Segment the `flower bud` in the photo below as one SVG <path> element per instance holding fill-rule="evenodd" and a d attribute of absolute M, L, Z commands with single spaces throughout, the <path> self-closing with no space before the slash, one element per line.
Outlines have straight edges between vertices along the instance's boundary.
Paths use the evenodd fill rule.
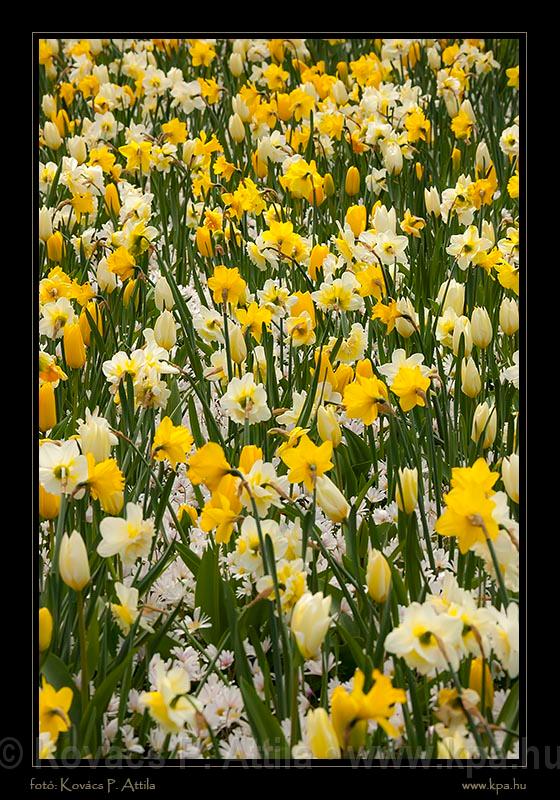
<path fill-rule="evenodd" d="M 426 53 L 429 65 L 433 70 L 439 70 L 441 66 L 441 57 L 439 52 L 436 48 L 432 46 L 427 49 Z"/>
<path fill-rule="evenodd" d="M 490 344 L 493 335 L 492 324 L 488 312 L 485 307 L 477 307 L 474 308 L 471 317 L 471 330 L 473 342 L 477 347 L 484 349 Z"/>
<path fill-rule="evenodd" d="M 197 228 L 195 237 L 196 239 L 196 244 L 198 251 L 202 256 L 209 257 L 213 257 L 213 249 L 210 231 L 208 228 L 203 226 Z"/>
<path fill-rule="evenodd" d="M 482 237 L 487 239 L 491 242 L 492 246 L 495 244 L 495 233 L 493 224 L 489 221 L 484 220 L 482 223 L 481 232 Z"/>
<path fill-rule="evenodd" d="M 438 191 L 435 187 L 430 187 L 429 189 L 425 188 L 424 191 L 424 197 L 426 209 L 428 214 L 433 214 L 437 218 L 441 216 L 441 203 Z"/>
<path fill-rule="evenodd" d="M 416 332 L 419 321 L 418 316 L 415 311 L 414 306 L 408 298 L 400 298 L 397 302 L 397 310 L 401 316 L 397 317 L 395 324 L 397 332 L 404 338 L 409 338 Z"/>
<path fill-rule="evenodd" d="M 346 82 L 348 79 L 348 64 L 344 61 L 339 61 L 336 66 L 336 74 L 340 80 Z"/>
<path fill-rule="evenodd" d="M 44 607 L 39 609 L 39 648 L 40 652 L 46 651 L 49 647 L 51 642 L 53 626 L 53 621 L 52 616 L 48 608 Z"/>
<path fill-rule="evenodd" d="M 86 546 L 83 539 L 75 529 L 69 538 L 65 532 L 60 545 L 59 558 L 59 568 L 60 576 L 66 585 L 76 591 L 80 591 L 90 582 L 90 573 Z"/>
<path fill-rule="evenodd" d="M 234 77 L 239 77 L 243 72 L 243 61 L 239 53 L 232 53 L 229 59 L 228 63 L 229 69 L 231 73 Z"/>
<path fill-rule="evenodd" d="M 237 143 L 241 143 L 245 138 L 245 130 L 243 122 L 238 114 L 236 113 L 229 117 L 228 128 L 229 132 L 233 140 Z"/>
<path fill-rule="evenodd" d="M 325 259 L 329 253 L 329 248 L 325 245 L 317 244 L 312 249 L 310 254 L 309 271 L 310 276 L 313 280 L 317 280 L 317 272 L 322 266 Z"/>
<path fill-rule="evenodd" d="M 55 231 L 47 240 L 46 245 L 48 258 L 53 261 L 60 262 L 64 251 L 64 240 L 60 231 Z"/>
<path fill-rule="evenodd" d="M 464 394 L 470 398 L 476 397 L 481 392 L 481 378 L 477 366 L 472 358 L 464 358 L 461 367 L 461 389 Z"/>
<path fill-rule="evenodd" d="M 348 98 L 348 93 L 344 84 L 341 80 L 337 80 L 333 85 L 331 90 L 334 99 L 337 105 L 343 105 L 347 102 Z"/>
<path fill-rule="evenodd" d="M 117 187 L 114 183 L 108 183 L 106 187 L 104 196 L 105 204 L 109 212 L 115 215 L 118 215 L 121 207 L 119 195 Z"/>
<path fill-rule="evenodd" d="M 380 603 L 384 603 L 388 596 L 391 583 L 391 570 L 388 562 L 384 555 L 376 549 L 372 549 L 369 553 L 367 568 L 367 583 L 368 593 L 375 602 Z"/>
<path fill-rule="evenodd" d="M 44 382 L 39 388 L 39 430 L 44 433 L 53 428 L 57 424 L 57 419 L 55 397 L 53 384 L 50 382 Z"/>
<path fill-rule="evenodd" d="M 126 283 L 123 294 L 123 304 L 126 309 L 134 295 L 134 303 L 135 307 L 138 307 L 139 301 L 139 297 L 138 292 L 135 292 L 137 283 L 136 279 L 129 278 Z"/>
<path fill-rule="evenodd" d="M 418 498 L 418 472 L 417 468 L 399 468 L 398 473 L 399 479 L 396 486 L 395 497 L 397 504 L 399 510 L 407 514 L 411 514 L 417 506 Z"/>
<path fill-rule="evenodd" d="M 478 656 L 471 661 L 469 679 L 469 688 L 477 692 L 481 701 L 484 693 L 484 703 L 486 707 L 491 709 L 493 707 L 494 687 L 490 669 L 488 663 Z M 484 665 L 484 689 L 483 686 L 483 663 Z"/>
<path fill-rule="evenodd" d="M 183 143 L 182 158 L 184 163 L 190 168 L 195 157 L 194 150 L 196 146 L 196 143 L 194 139 L 188 139 Z"/>
<path fill-rule="evenodd" d="M 314 758 L 319 759 L 327 759 L 332 760 L 341 758 L 341 752 L 336 733 L 333 725 L 325 709 L 321 707 L 309 710 L 306 717 L 306 724 L 307 740 Z"/>
<path fill-rule="evenodd" d="M 295 605 L 292 613 L 291 628 L 300 651 L 305 659 L 313 659 L 318 655 L 331 621 L 329 614 L 331 603 L 331 596 L 324 597 L 322 591 L 315 594 L 306 591 L 299 599 Z"/>
<path fill-rule="evenodd" d="M 351 205 L 346 212 L 346 221 L 350 226 L 355 237 L 357 238 L 361 233 L 365 231 L 367 214 L 365 206 L 361 205 Z"/>
<path fill-rule="evenodd" d="M 39 513 L 41 518 L 47 520 L 53 519 L 57 517 L 60 509 L 60 496 L 47 492 L 41 484 L 39 486 Z"/>
<path fill-rule="evenodd" d="M 154 338 L 158 345 L 168 351 L 175 345 L 177 338 L 175 321 L 172 313 L 168 310 L 164 310 L 158 318 L 154 326 Z"/>
<path fill-rule="evenodd" d="M 456 357 L 459 353 L 461 338 L 464 340 L 464 354 L 467 358 L 471 353 L 473 344 L 471 328 L 470 322 L 466 316 L 461 316 L 456 320 L 453 332 L 452 349 Z"/>
<path fill-rule="evenodd" d="M 87 151 L 86 142 L 84 138 L 80 136 L 73 136 L 67 140 L 67 148 L 71 157 L 75 158 L 79 165 L 83 164 L 87 158 Z"/>
<path fill-rule="evenodd" d="M 345 498 L 338 488 L 329 477 L 325 475 L 317 476 L 316 483 L 316 497 L 317 503 L 325 515 L 333 522 L 339 523 L 348 517 L 350 511 L 350 507 Z"/>
<path fill-rule="evenodd" d="M 424 173 L 424 168 L 422 164 L 420 162 L 416 162 L 415 165 L 415 172 L 417 180 L 420 181 L 422 180 Z"/>
<path fill-rule="evenodd" d="M 459 168 L 461 160 L 461 152 L 458 148 L 454 147 L 451 156 L 452 163 L 453 165 L 453 169 L 456 170 Z"/>
<path fill-rule="evenodd" d="M 340 444 L 342 436 L 340 425 L 336 414 L 332 406 L 324 407 L 326 406 L 320 405 L 317 414 L 317 426 L 319 434 L 323 442 L 330 440 L 335 448 Z"/>
<path fill-rule="evenodd" d="M 347 171 L 345 182 L 345 191 L 348 196 L 353 196 L 359 193 L 360 189 L 360 174 L 356 166 L 350 166 Z"/>
<path fill-rule="evenodd" d="M 472 426 L 471 440 L 477 444 L 484 431 L 483 448 L 485 449 L 491 446 L 495 440 L 497 429 L 497 417 L 495 407 L 490 405 L 485 401 L 477 406 L 474 414 Z"/>
<path fill-rule="evenodd" d="M 231 357 L 235 363 L 240 364 L 246 359 L 247 351 L 246 343 L 241 328 L 237 325 L 233 325 L 229 331 L 230 349 Z"/>
<path fill-rule="evenodd" d="M 501 470 L 502 474 L 502 481 L 507 493 L 513 502 L 519 504 L 519 456 L 513 452 L 508 458 L 504 458 L 502 462 L 502 466 Z"/>
<path fill-rule="evenodd" d="M 52 234 L 52 210 L 44 206 L 39 210 L 38 221 L 39 237 L 41 241 L 46 242 Z"/>
<path fill-rule="evenodd" d="M 403 164 L 403 157 L 401 147 L 395 142 L 391 142 L 383 149 L 383 160 L 384 166 L 390 174 L 399 175 L 402 170 Z"/>
<path fill-rule="evenodd" d="M 82 310 L 80 314 L 79 321 L 80 328 L 85 345 L 89 347 L 91 336 L 91 328 L 89 319 L 87 314 L 89 314 L 98 331 L 101 336 L 103 335 L 103 321 L 101 311 L 98 305 L 92 299 Z"/>
<path fill-rule="evenodd" d="M 103 510 L 109 515 L 116 516 L 120 514 L 124 505 L 124 491 L 118 491 L 113 494 L 104 498 L 102 505 Z"/>
<path fill-rule="evenodd" d="M 517 302 L 513 299 L 504 298 L 500 306 L 499 315 L 499 321 L 501 330 L 507 335 L 513 335 L 519 330 L 519 311 Z"/>
<path fill-rule="evenodd" d="M 333 179 L 331 173 L 327 173 L 324 177 L 323 187 L 325 195 L 328 198 L 335 194 L 335 188 Z"/>
<path fill-rule="evenodd" d="M 156 282 L 154 290 L 154 298 L 155 304 L 159 311 L 170 310 L 174 307 L 175 302 L 171 288 L 166 278 L 162 276 Z"/>
<path fill-rule="evenodd" d="M 47 147 L 55 151 L 61 147 L 62 143 L 62 138 L 56 125 L 50 121 L 46 121 L 44 127 L 43 136 Z"/>
<path fill-rule="evenodd" d="M 115 273 L 110 270 L 107 265 L 107 259 L 102 257 L 97 266 L 96 275 L 99 291 L 106 291 L 110 294 L 114 291 L 117 285 L 117 277 Z"/>
<path fill-rule="evenodd" d="M 493 164 L 486 142 L 482 141 L 477 146 L 475 157 L 475 168 L 478 174 L 484 177 L 489 168 Z"/>
<path fill-rule="evenodd" d="M 51 119 L 56 115 L 57 111 L 57 107 L 56 100 L 51 94 L 47 94 L 43 96 L 41 105 L 43 112 L 47 118 Z"/>
<path fill-rule="evenodd" d="M 236 95 L 232 100 L 232 112 L 238 114 L 241 119 L 244 123 L 251 121 L 251 112 L 249 108 L 245 102 L 240 95 Z"/>
<path fill-rule="evenodd" d="M 437 297 L 438 303 L 443 303 L 441 310 L 442 314 L 451 307 L 460 318 L 463 314 L 465 295 L 465 285 L 452 279 L 443 283 L 440 288 Z"/>
<path fill-rule="evenodd" d="M 81 369 L 84 365 L 86 361 L 86 353 L 83 336 L 79 322 L 75 323 L 68 323 L 64 326 L 63 341 L 65 359 L 68 366 L 74 369 Z"/>

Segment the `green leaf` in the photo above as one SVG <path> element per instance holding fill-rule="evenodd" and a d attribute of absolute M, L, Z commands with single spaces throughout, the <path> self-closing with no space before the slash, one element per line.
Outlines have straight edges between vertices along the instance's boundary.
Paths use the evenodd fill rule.
<path fill-rule="evenodd" d="M 270 758 L 289 758 L 290 751 L 281 727 L 277 720 L 258 696 L 252 684 L 241 676 L 239 685 L 242 693 L 247 716 L 255 737 L 262 750 L 263 756 Z"/>
<path fill-rule="evenodd" d="M 203 629 L 201 633 L 208 642 L 217 645 L 225 628 L 226 615 L 224 605 L 222 591 L 222 579 L 219 571 L 218 556 L 218 550 L 208 546 L 201 560 L 198 571 L 195 595 L 195 606 L 200 607 L 202 612 L 210 618 L 212 627 Z"/>

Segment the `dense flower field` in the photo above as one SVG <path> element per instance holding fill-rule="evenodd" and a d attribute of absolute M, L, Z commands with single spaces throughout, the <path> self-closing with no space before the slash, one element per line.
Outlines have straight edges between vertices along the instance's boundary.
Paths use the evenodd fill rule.
<path fill-rule="evenodd" d="M 179 759 L 392 757 L 405 754 L 428 758 L 515 757 L 517 749 L 519 678 L 518 384 L 519 274 L 519 43 L 512 39 L 332 39 L 326 40 L 50 39 L 39 42 L 39 489 L 40 607 L 39 758 L 157 756 Z"/>

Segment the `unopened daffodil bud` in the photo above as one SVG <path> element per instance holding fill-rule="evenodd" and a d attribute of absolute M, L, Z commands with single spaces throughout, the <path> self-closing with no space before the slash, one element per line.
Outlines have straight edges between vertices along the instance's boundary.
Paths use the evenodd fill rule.
<path fill-rule="evenodd" d="M 41 104 L 42 110 L 46 117 L 50 119 L 56 116 L 57 110 L 56 98 L 51 94 L 47 94 L 43 96 Z"/>
<path fill-rule="evenodd" d="M 237 325 L 233 325 L 229 331 L 230 348 L 231 358 L 235 363 L 240 364 L 244 362 L 247 356 L 247 346 L 241 328 Z"/>
<path fill-rule="evenodd" d="M 464 358 L 461 365 L 461 391 L 468 397 L 472 399 L 480 393 L 481 389 L 481 378 L 476 364 L 472 358 Z"/>
<path fill-rule="evenodd" d="M 61 232 L 56 230 L 47 240 L 46 245 L 48 258 L 59 263 L 64 251 L 64 240 Z"/>
<path fill-rule="evenodd" d="M 453 165 L 453 169 L 456 170 L 459 168 L 461 161 L 461 152 L 458 148 L 454 147 L 451 156 L 452 163 Z"/>
<path fill-rule="evenodd" d="M 487 348 L 492 339 L 493 333 L 490 317 L 486 308 L 476 306 L 471 314 L 471 329 L 473 344 L 482 349 Z"/>
<path fill-rule="evenodd" d="M 456 321 L 453 330 L 452 345 L 453 353 L 458 357 L 462 338 L 464 342 L 464 354 L 467 358 L 471 354 L 473 344 L 471 327 L 470 322 L 466 316 L 460 316 Z"/>
<path fill-rule="evenodd" d="M 82 309 L 79 319 L 79 323 L 85 345 L 89 347 L 91 338 L 91 332 L 90 317 L 102 337 L 103 333 L 103 320 L 101 310 L 97 303 L 92 300 Z"/>
<path fill-rule="evenodd" d="M 320 651 L 324 639 L 331 622 L 329 614 L 331 603 L 331 596 L 324 597 L 322 591 L 315 594 L 306 591 L 299 599 L 295 605 L 292 613 L 291 628 L 300 652 L 305 659 L 314 659 Z"/>
<path fill-rule="evenodd" d="M 41 241 L 46 242 L 51 236 L 53 232 L 52 227 L 52 210 L 44 206 L 39 210 L 38 221 L 39 237 Z"/>
<path fill-rule="evenodd" d="M 519 310 L 517 302 L 514 299 L 504 298 L 500 306 L 499 315 L 499 321 L 501 330 L 508 336 L 514 335 L 519 330 Z"/>
<path fill-rule="evenodd" d="M 441 56 L 439 52 L 436 47 L 432 46 L 426 49 L 426 53 L 429 65 L 433 70 L 439 70 L 441 66 Z"/>
<path fill-rule="evenodd" d="M 344 496 L 333 481 L 326 475 L 317 476 L 316 483 L 316 497 L 317 503 L 325 515 L 332 521 L 336 523 L 340 523 L 348 517 L 350 511 L 350 507 Z"/>
<path fill-rule="evenodd" d="M 355 237 L 357 238 L 366 228 L 366 220 L 367 214 L 365 206 L 361 205 L 353 205 L 348 208 L 345 219 L 350 226 Z"/>
<path fill-rule="evenodd" d="M 481 141 L 477 147 L 475 155 L 475 167 L 477 174 L 484 178 L 489 168 L 493 163 L 487 146 L 485 142 Z"/>
<path fill-rule="evenodd" d="M 40 652 L 46 651 L 49 647 L 52 639 L 53 623 L 52 616 L 48 608 L 43 607 L 39 609 L 39 648 Z"/>
<path fill-rule="evenodd" d="M 210 231 L 207 227 L 203 226 L 197 228 L 195 236 L 197 249 L 200 254 L 205 257 L 213 257 L 213 249 Z"/>
<path fill-rule="evenodd" d="M 154 290 L 154 302 L 159 311 L 170 310 L 174 307 L 175 302 L 171 288 L 166 278 L 162 276 L 156 282 Z"/>
<path fill-rule="evenodd" d="M 424 191 L 424 198 L 426 209 L 428 214 L 433 214 L 437 218 L 441 216 L 441 203 L 438 191 L 435 187 L 430 187 L 429 189 L 425 188 Z"/>
<path fill-rule="evenodd" d="M 57 517 L 60 509 L 60 496 L 47 492 L 41 484 L 39 486 L 39 513 L 41 518 L 48 520 L 53 519 Z"/>
<path fill-rule="evenodd" d="M 415 510 L 418 500 L 418 472 L 417 468 L 399 468 L 398 473 L 398 479 L 395 491 L 395 497 L 399 511 L 410 514 Z"/>
<path fill-rule="evenodd" d="M 154 326 L 154 338 L 158 345 L 168 351 L 175 345 L 177 338 L 176 327 L 172 311 L 164 310 L 158 318 Z"/>
<path fill-rule="evenodd" d="M 138 307 L 139 301 L 139 297 L 138 292 L 135 291 L 137 283 L 136 279 L 129 278 L 126 283 L 123 294 L 123 304 L 125 308 L 128 307 L 133 295 L 135 299 L 134 303 L 136 308 Z"/>
<path fill-rule="evenodd" d="M 347 82 L 348 78 L 348 64 L 344 61 L 339 61 L 336 66 L 336 73 L 339 79 L 345 83 Z"/>
<path fill-rule="evenodd" d="M 331 173 L 327 173 L 324 177 L 323 187 L 326 198 L 333 196 L 335 193 L 335 187 L 333 178 Z"/>
<path fill-rule="evenodd" d="M 317 280 L 317 272 L 322 266 L 325 259 L 329 253 L 329 248 L 325 245 L 317 244 L 312 248 L 310 256 L 309 267 L 309 274 L 313 280 Z"/>
<path fill-rule="evenodd" d="M 105 204 L 109 212 L 115 215 L 118 215 L 121 207 L 119 195 L 117 187 L 114 183 L 108 183 L 106 187 L 104 196 Z"/>
<path fill-rule="evenodd" d="M 366 576 L 368 592 L 371 598 L 378 603 L 384 603 L 388 596 L 391 583 L 391 570 L 386 558 L 379 550 L 373 549 L 369 553 L 367 567 L 367 572 Z"/>
<path fill-rule="evenodd" d="M 487 238 L 491 243 L 493 247 L 496 241 L 495 236 L 495 231 L 492 222 L 484 220 L 482 223 L 481 234 L 482 238 Z"/>
<path fill-rule="evenodd" d="M 324 708 L 319 708 L 308 711 L 306 718 L 307 742 L 315 759 L 328 759 L 332 760 L 341 758 L 341 752 L 336 733 L 328 714 Z"/>
<path fill-rule="evenodd" d="M 448 308 L 452 308 L 459 317 L 463 314 L 465 297 L 465 285 L 454 280 L 455 279 L 451 279 L 442 283 L 437 296 L 438 303 L 442 304 L 441 309 L 442 315 Z"/>
<path fill-rule="evenodd" d="M 416 162 L 415 165 L 415 172 L 417 180 L 420 181 L 422 180 L 424 173 L 424 168 L 422 164 L 420 162 Z"/>
<path fill-rule="evenodd" d="M 233 140 L 237 143 L 241 143 L 245 138 L 245 128 L 242 120 L 238 113 L 234 113 L 236 114 L 231 115 L 228 122 L 228 129 L 231 136 Z"/>
<path fill-rule="evenodd" d="M 336 414 L 333 407 L 329 405 L 328 407 L 320 405 L 317 414 L 317 426 L 319 434 L 323 442 L 330 440 L 335 448 L 340 444 L 342 436 L 340 425 Z"/>
<path fill-rule="evenodd" d="M 46 146 L 55 151 L 61 147 L 63 140 L 55 123 L 50 121 L 46 121 L 44 127 L 43 135 Z"/>
<path fill-rule="evenodd" d="M 75 529 L 70 536 L 65 533 L 62 538 L 60 545 L 59 558 L 59 569 L 60 575 L 65 584 L 75 591 L 80 591 L 90 582 L 90 572 L 86 546 L 83 539 Z"/>
<path fill-rule="evenodd" d="M 80 325 L 78 321 L 75 323 L 68 323 L 64 326 L 63 341 L 65 359 L 68 366 L 73 369 L 81 369 L 86 362 L 86 353 L 84 341 Z"/>
<path fill-rule="evenodd" d="M 334 99 L 337 105 L 343 105 L 347 102 L 348 98 L 348 93 L 346 88 L 343 82 L 339 78 L 333 85 L 331 90 Z"/>
<path fill-rule="evenodd" d="M 118 491 L 104 498 L 102 505 L 103 510 L 109 515 L 116 516 L 120 514 L 124 505 L 124 491 Z"/>
<path fill-rule="evenodd" d="M 243 61 L 241 55 L 238 53 L 232 53 L 229 59 L 228 64 L 229 69 L 233 77 L 239 77 L 243 72 Z"/>
<path fill-rule="evenodd" d="M 51 382 L 44 382 L 39 388 L 39 429 L 44 433 L 53 428 L 57 424 L 56 404 L 55 400 L 54 387 Z"/>
<path fill-rule="evenodd" d="M 473 418 L 471 437 L 472 442 L 478 443 L 484 432 L 484 436 L 482 446 L 485 449 L 491 446 L 495 439 L 497 431 L 497 417 L 495 407 L 490 405 L 485 401 L 477 406 Z"/>
<path fill-rule="evenodd" d="M 354 166 L 350 166 L 347 171 L 345 181 L 345 191 L 348 196 L 354 196 L 358 194 L 360 190 L 360 174 L 358 169 Z"/>
<path fill-rule="evenodd" d="M 494 688 L 491 673 L 488 663 L 480 657 L 472 659 L 470 666 L 469 683 L 469 688 L 477 693 L 481 702 L 484 694 L 484 704 L 486 708 L 493 708 Z M 483 686 L 483 673 L 484 675 L 484 689 Z"/>
<path fill-rule="evenodd" d="M 503 458 L 501 470 L 503 483 L 507 493 L 513 502 L 519 504 L 519 456 L 514 453 L 509 456 L 509 458 Z"/>
<path fill-rule="evenodd" d="M 75 158 L 79 165 L 84 163 L 87 158 L 87 148 L 85 139 L 80 136 L 73 136 L 67 140 L 67 147 L 71 157 Z"/>

